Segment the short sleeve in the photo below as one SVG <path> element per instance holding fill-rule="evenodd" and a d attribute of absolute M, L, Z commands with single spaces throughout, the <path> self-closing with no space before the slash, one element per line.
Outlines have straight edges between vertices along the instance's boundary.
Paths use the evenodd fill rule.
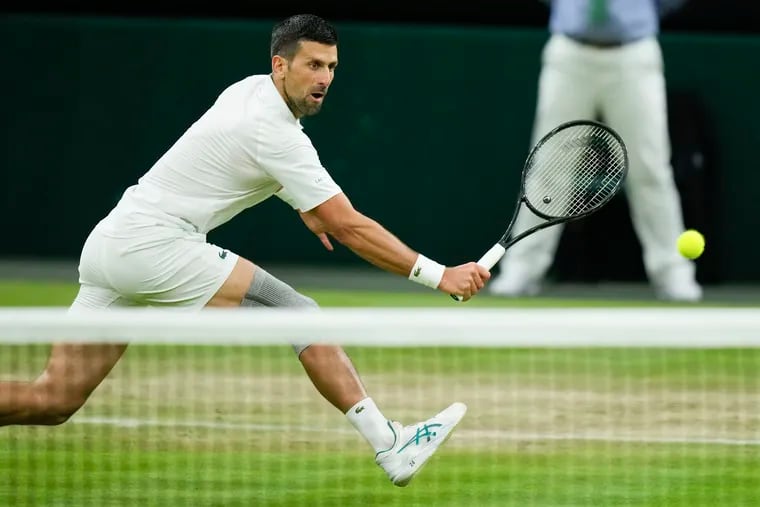
<path fill-rule="evenodd" d="M 289 205 L 294 209 L 299 210 L 298 206 L 293 198 L 283 186 L 279 191 L 275 192 L 275 196 L 276 196 L 283 201 Z"/>
<path fill-rule="evenodd" d="M 264 169 L 276 180 L 281 184 L 286 193 L 288 203 L 302 211 L 308 211 L 343 191 L 320 162 L 317 152 L 305 135 L 304 135 L 290 143 L 283 143 L 282 148 L 270 150 L 264 161 Z"/>

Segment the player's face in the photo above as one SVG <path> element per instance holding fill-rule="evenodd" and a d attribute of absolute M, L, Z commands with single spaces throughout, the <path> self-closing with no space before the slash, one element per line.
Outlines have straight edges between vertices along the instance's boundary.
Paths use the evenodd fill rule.
<path fill-rule="evenodd" d="M 275 69 L 276 74 L 281 74 L 281 91 L 290 109 L 297 118 L 313 115 L 319 112 L 334 76 L 335 69 L 338 63 L 337 54 L 337 46 L 333 46 L 305 40 L 291 60 L 284 60 L 282 68 L 279 72 Z"/>

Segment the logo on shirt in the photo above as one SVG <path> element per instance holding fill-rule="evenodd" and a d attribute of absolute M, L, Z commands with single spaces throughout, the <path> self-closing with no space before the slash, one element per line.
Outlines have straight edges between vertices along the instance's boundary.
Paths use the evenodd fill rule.
<path fill-rule="evenodd" d="M 227 250 L 223 250 L 219 252 L 218 255 L 220 259 L 224 259 L 227 257 L 228 253 L 228 251 Z"/>
<path fill-rule="evenodd" d="M 420 275 L 421 271 L 421 266 L 419 266 L 414 270 L 413 275 L 414 277 L 418 277 Z"/>

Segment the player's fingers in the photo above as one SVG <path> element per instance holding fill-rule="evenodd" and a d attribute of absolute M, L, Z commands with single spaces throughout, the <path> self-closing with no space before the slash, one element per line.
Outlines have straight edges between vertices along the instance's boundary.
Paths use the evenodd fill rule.
<path fill-rule="evenodd" d="M 484 288 L 483 287 L 488 278 L 482 274 L 481 269 L 484 269 L 481 267 L 476 265 L 476 266 L 471 273 L 471 277 L 474 281 L 478 289 Z"/>
<path fill-rule="evenodd" d="M 475 278 L 484 282 L 490 278 L 490 272 L 484 267 L 477 264 L 474 264 L 472 273 Z"/>
<path fill-rule="evenodd" d="M 471 265 L 473 274 L 483 281 L 489 280 L 491 275 L 490 271 L 484 267 L 472 261 Z"/>
<path fill-rule="evenodd" d="M 334 249 L 329 239 L 325 233 L 319 233 L 318 236 L 320 240 L 327 250 L 331 251 L 335 250 Z"/>
<path fill-rule="evenodd" d="M 461 294 L 462 296 L 465 301 L 471 298 L 473 294 L 471 282 L 467 281 L 466 283 L 462 284 L 462 289 Z"/>

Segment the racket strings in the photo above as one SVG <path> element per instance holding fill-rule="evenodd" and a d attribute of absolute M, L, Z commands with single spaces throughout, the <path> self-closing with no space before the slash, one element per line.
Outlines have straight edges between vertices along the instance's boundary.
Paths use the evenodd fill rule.
<path fill-rule="evenodd" d="M 617 191 L 625 174 L 625 151 L 619 140 L 603 128 L 586 125 L 578 125 L 564 130 L 551 137 L 534 152 L 525 175 L 525 199 L 539 212 L 549 217 L 571 217 L 584 214 L 606 203 Z"/>
<path fill-rule="evenodd" d="M 618 180 L 615 176 L 615 172 L 609 172 L 607 158 L 597 149 L 585 151 L 582 157 L 585 161 L 577 170 L 576 190 L 570 202 L 569 211 L 573 214 L 582 213 L 603 203 L 615 190 Z"/>

